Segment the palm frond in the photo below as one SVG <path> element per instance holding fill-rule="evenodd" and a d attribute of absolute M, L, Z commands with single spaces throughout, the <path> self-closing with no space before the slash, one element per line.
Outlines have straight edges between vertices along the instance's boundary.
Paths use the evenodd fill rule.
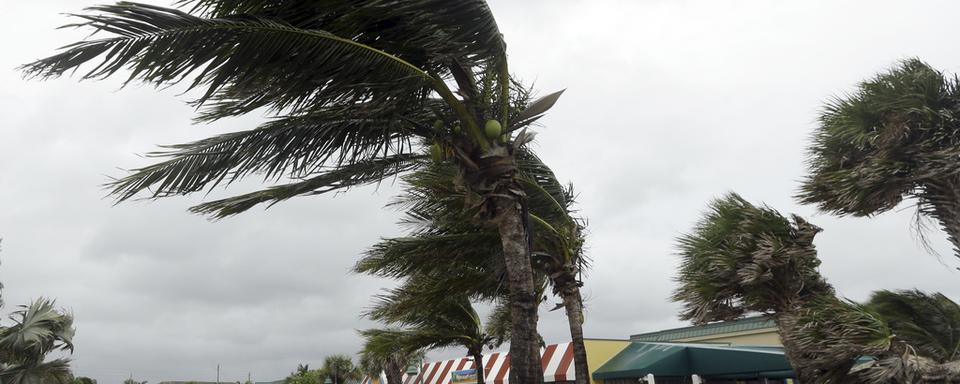
<path fill-rule="evenodd" d="M 822 210 L 840 215 L 871 216 L 891 210 L 905 199 L 914 199 L 919 215 L 937 220 L 946 232 L 956 254 L 960 258 L 960 161 L 960 119 L 955 112 L 960 106 L 960 78 L 948 76 L 917 59 L 909 59 L 863 83 L 851 94 L 837 98 L 827 104 L 820 118 L 820 124 L 808 149 L 808 173 L 797 196 L 802 203 L 815 204 Z"/>
<path fill-rule="evenodd" d="M 83 41 L 66 46 L 59 54 L 26 65 L 21 68 L 28 76 L 45 78 L 56 77 L 99 58 L 100 62 L 81 76 L 85 79 L 105 78 L 124 68 L 131 70 L 129 80 L 139 80 L 160 85 L 176 83 L 192 77 L 189 87 L 205 87 L 204 93 L 195 101 L 199 106 L 210 100 L 217 101 L 218 117 L 242 114 L 265 106 L 274 111 L 301 110 L 308 106 L 356 102 L 377 103 L 381 105 L 421 100 L 432 90 L 434 80 L 421 69 L 385 52 L 323 30 L 299 28 L 279 20 L 246 15 L 227 16 L 220 18 L 202 18 L 175 9 L 130 2 L 88 8 L 88 14 L 74 15 L 83 21 L 73 25 L 111 34 L 109 38 Z"/>
<path fill-rule="evenodd" d="M 298 196 L 313 195 L 348 189 L 352 187 L 379 182 L 390 176 L 405 172 L 415 168 L 420 164 L 423 156 L 419 155 L 396 155 L 391 157 L 369 160 L 339 167 L 304 180 L 299 182 L 271 187 L 258 191 L 204 203 L 191 208 L 192 213 L 206 214 L 218 219 L 241 213 L 261 203 L 269 203 L 268 207 L 279 202 Z"/>
<path fill-rule="evenodd" d="M 917 354 L 939 363 L 960 360 L 960 305 L 940 293 L 930 294 L 915 290 L 897 292 L 882 290 L 873 293 L 867 305 L 872 310 L 878 313 L 889 326 L 894 334 L 913 348 Z"/>
<path fill-rule="evenodd" d="M 14 312 L 10 317 L 15 323 L 11 326 L 0 330 L 0 349 L 13 352 L 15 356 L 21 356 L 16 360 L 26 360 L 41 361 L 46 354 L 55 350 L 65 350 L 73 352 L 73 345 L 72 340 L 74 332 L 72 315 L 63 312 L 56 309 L 54 300 L 39 299 L 28 305 L 23 305 L 20 310 Z"/>
<path fill-rule="evenodd" d="M 425 0 L 399 1 L 387 3 L 369 0 L 355 1 L 328 1 L 321 4 L 305 2 L 262 0 L 185 0 L 180 2 L 194 11 L 212 17 L 223 17 L 239 14 L 253 15 L 281 20 L 304 29 L 320 29 L 344 36 L 355 36 L 356 40 L 403 58 L 423 68 L 428 68 L 439 73 L 449 73 L 443 65 L 454 59 L 469 63 L 481 63 L 505 56 L 505 43 L 487 3 L 482 0 L 453 1 L 449 0 Z"/>
<path fill-rule="evenodd" d="M 38 363 L 33 362 L 23 363 L 16 363 L 8 365 L 0 364 L 0 382 L 7 384 L 33 384 L 42 383 L 71 384 L 73 380 L 73 376 L 70 367 L 70 359 L 60 358 L 52 360 Z"/>

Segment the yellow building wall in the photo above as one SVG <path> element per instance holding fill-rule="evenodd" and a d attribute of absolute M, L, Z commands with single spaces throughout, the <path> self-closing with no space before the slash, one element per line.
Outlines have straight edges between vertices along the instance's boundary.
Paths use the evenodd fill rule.
<path fill-rule="evenodd" d="M 673 340 L 672 342 L 690 342 L 721 343 L 731 345 L 750 345 L 781 346 L 782 344 L 776 328 L 768 328 L 764 329 L 729 333 Z"/>
<path fill-rule="evenodd" d="M 590 370 L 590 383 L 602 384 L 603 380 L 594 380 L 592 376 L 593 372 L 617 354 L 622 351 L 630 344 L 630 340 L 585 339 L 584 342 L 587 355 L 587 363 Z"/>

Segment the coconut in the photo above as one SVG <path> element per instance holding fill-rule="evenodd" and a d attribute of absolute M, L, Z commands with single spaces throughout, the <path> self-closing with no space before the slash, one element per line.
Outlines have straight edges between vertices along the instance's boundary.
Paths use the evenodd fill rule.
<path fill-rule="evenodd" d="M 499 121 L 490 119 L 486 121 L 485 126 L 485 133 L 488 139 L 495 140 L 501 136 L 502 132 L 502 127 Z"/>
<path fill-rule="evenodd" d="M 433 161 L 438 163 L 442 161 L 443 159 L 443 150 L 439 143 L 433 143 L 430 148 L 430 154 Z"/>
<path fill-rule="evenodd" d="M 435 120 L 433 124 L 433 129 L 437 131 L 442 130 L 444 126 L 444 125 L 443 121 L 438 119 L 439 120 Z"/>
<path fill-rule="evenodd" d="M 454 125 L 452 129 L 453 134 L 460 134 L 462 130 L 461 126 L 458 124 L 459 125 Z"/>

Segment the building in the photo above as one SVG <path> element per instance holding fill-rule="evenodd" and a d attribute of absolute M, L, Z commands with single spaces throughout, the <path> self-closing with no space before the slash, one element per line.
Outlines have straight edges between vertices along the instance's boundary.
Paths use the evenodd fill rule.
<path fill-rule="evenodd" d="M 629 340 L 601 339 L 585 339 L 591 384 L 622 384 L 644 382 L 650 384 L 698 384 L 706 382 L 720 384 L 790 384 L 794 375 L 783 351 L 776 326 L 770 318 L 759 316 L 732 321 L 671 329 L 632 335 Z M 404 378 L 404 384 L 458 384 L 476 381 L 476 365 L 469 356 L 441 361 L 427 362 L 416 372 L 409 372 Z M 575 375 L 571 343 L 559 343 L 545 346 L 541 352 L 545 383 L 560 384 L 573 382 Z M 506 352 L 494 352 L 485 355 L 483 365 L 485 382 L 491 384 L 509 384 L 510 363 Z M 384 384 L 383 378 L 370 378 L 364 384 Z"/>
<path fill-rule="evenodd" d="M 782 346 L 779 336 L 777 326 L 771 318 L 763 316 L 757 316 L 732 321 L 720 322 L 697 326 L 692 326 L 632 335 L 629 340 L 636 342 L 680 342 L 713 343 L 729 345 L 747 345 Z"/>
<path fill-rule="evenodd" d="M 750 384 L 789 383 L 793 381 L 794 373 L 785 356 L 776 325 L 772 319 L 761 315 L 737 320 L 671 329 L 632 335 L 630 345 L 602 365 L 598 366 L 591 365 L 591 376 L 597 383 L 610 384 L 621 384 L 643 382 L 660 384 L 739 383 Z"/>

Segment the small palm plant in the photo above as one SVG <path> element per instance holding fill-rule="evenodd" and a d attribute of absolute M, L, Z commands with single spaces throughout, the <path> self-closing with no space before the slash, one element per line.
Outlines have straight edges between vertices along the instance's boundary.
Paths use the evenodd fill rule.
<path fill-rule="evenodd" d="M 10 326 L 0 326 L 0 382 L 7 384 L 53 383 L 64 384 L 72 383 L 73 377 L 70 370 L 69 359 L 61 358 L 46 360 L 48 354 L 57 351 L 73 351 L 72 339 L 74 334 L 73 319 L 71 315 L 56 309 L 54 300 L 38 299 L 28 306 L 22 306 L 9 317 L 14 323 Z"/>
<path fill-rule="evenodd" d="M 401 328 L 372 329 L 361 331 L 361 335 L 378 349 L 409 352 L 456 346 L 466 349 L 466 354 L 474 359 L 477 371 L 477 384 L 484 383 L 483 349 L 487 347 L 495 347 L 507 339 L 507 335 L 490 334 L 490 330 L 510 330 L 509 326 L 492 323 L 497 322 L 509 322 L 509 317 L 498 316 L 503 310 L 495 310 L 490 322 L 485 326 L 470 301 L 465 296 L 449 296 L 437 298 L 428 306 L 415 305 L 425 295 L 410 288 L 413 284 L 407 284 L 404 289 L 395 289 L 388 295 L 379 295 L 379 302 L 366 314 L 371 318 Z"/>
<path fill-rule="evenodd" d="M 822 210 L 842 215 L 871 216 L 893 209 L 904 199 L 915 199 L 919 217 L 929 217 L 939 222 L 960 258 L 960 160 L 960 118 L 956 112 L 960 107 L 960 80 L 956 77 L 950 77 L 917 59 L 911 59 L 886 72 L 860 84 L 856 92 L 828 103 L 820 117 L 820 123 L 810 147 L 809 172 L 803 183 L 798 198 L 805 203 L 817 204 Z"/>
<path fill-rule="evenodd" d="M 422 363 L 425 357 L 423 350 L 412 350 L 398 344 L 396 339 L 381 335 L 365 335 L 363 348 L 360 353 L 359 367 L 370 377 L 380 377 L 382 372 L 385 376 L 388 384 L 402 384 L 402 378 L 408 367 Z"/>

